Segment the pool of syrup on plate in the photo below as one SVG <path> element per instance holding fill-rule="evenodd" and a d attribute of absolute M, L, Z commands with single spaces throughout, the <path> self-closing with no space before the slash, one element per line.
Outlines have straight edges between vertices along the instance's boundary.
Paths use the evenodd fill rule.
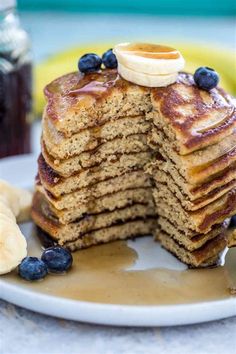
<path fill-rule="evenodd" d="M 44 280 L 30 283 L 21 279 L 15 271 L 9 275 L 4 276 L 10 282 L 37 292 L 45 293 L 51 295 L 70 299 L 111 304 L 144 305 L 155 305 L 189 303 L 225 299 L 235 295 L 236 283 L 236 248 L 230 249 L 226 256 L 224 266 L 206 269 L 197 269 L 175 270 L 163 268 L 157 268 L 142 270 L 129 270 L 135 263 L 138 259 L 138 255 L 135 250 L 128 245 L 126 241 L 118 241 L 107 244 L 96 246 L 73 253 L 73 267 L 67 274 L 61 275 L 48 275 Z M 29 242 L 29 254 L 35 256 L 40 256 L 42 251 L 40 242 L 36 238 L 32 237 Z"/>

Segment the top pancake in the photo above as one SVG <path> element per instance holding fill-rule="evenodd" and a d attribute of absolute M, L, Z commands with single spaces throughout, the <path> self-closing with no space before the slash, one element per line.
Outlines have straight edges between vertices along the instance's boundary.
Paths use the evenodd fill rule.
<path fill-rule="evenodd" d="M 66 136 L 70 136 L 74 133 L 84 129 L 100 125 L 109 120 L 124 116 L 134 116 L 139 115 L 150 109 L 149 89 L 128 82 L 120 77 L 116 70 L 110 70 L 106 69 L 96 73 L 83 74 L 78 72 L 68 74 L 57 79 L 47 85 L 44 91 L 48 103 L 44 112 L 44 116 L 48 117 L 57 130 Z"/>
<path fill-rule="evenodd" d="M 99 72 L 84 75 L 78 72 L 65 75 L 55 80 L 45 87 L 45 95 L 48 102 L 44 113 L 57 130 L 63 134 L 65 138 L 76 132 L 103 124 L 110 119 L 114 120 L 120 117 L 140 115 L 152 111 L 151 115 L 155 125 L 164 130 L 168 135 L 169 139 L 175 143 L 176 150 L 182 155 L 198 150 L 210 145 L 215 144 L 227 136 L 231 135 L 236 130 L 236 116 L 235 101 L 220 88 L 213 89 L 209 92 L 201 90 L 195 85 L 192 75 L 180 73 L 176 83 L 165 87 L 152 89 L 133 84 L 121 78 L 116 70 L 105 69 Z"/>
<path fill-rule="evenodd" d="M 217 143 L 226 137 L 232 134 L 236 129 L 236 112 L 235 101 L 220 88 L 213 89 L 208 92 L 200 89 L 195 85 L 192 75 L 180 73 L 176 83 L 163 88 L 156 88 L 152 90 L 151 98 L 152 98 L 153 111 L 151 114 L 154 124 L 166 134 L 171 142 L 174 142 L 176 151 L 181 155 L 185 155 L 192 152 Z"/>

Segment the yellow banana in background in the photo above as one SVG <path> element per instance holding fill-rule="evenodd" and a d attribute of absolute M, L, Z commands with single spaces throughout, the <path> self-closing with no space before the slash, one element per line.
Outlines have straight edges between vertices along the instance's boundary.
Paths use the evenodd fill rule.
<path fill-rule="evenodd" d="M 172 46 L 180 50 L 186 61 L 185 71 L 193 73 L 199 66 L 207 66 L 212 68 L 220 74 L 220 86 L 233 95 L 236 95 L 236 66 L 235 53 L 229 50 L 221 49 L 202 44 L 174 43 L 168 43 Z M 45 85 L 57 77 L 69 72 L 78 70 L 77 67 L 78 59 L 85 53 L 93 52 L 100 55 L 108 49 L 114 46 L 110 43 L 106 44 L 97 44 L 72 48 L 56 54 L 45 61 L 37 65 L 35 69 L 35 75 L 34 98 L 35 105 L 34 109 L 36 116 L 41 116 L 45 101 L 43 91 Z"/>

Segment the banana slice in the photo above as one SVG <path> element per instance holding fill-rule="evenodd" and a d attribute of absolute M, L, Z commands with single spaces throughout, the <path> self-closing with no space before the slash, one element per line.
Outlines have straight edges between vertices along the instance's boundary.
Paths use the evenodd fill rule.
<path fill-rule="evenodd" d="M 0 180 L 0 203 L 5 203 L 11 210 L 17 219 L 18 223 L 19 222 L 27 221 L 30 217 L 30 209 L 32 201 L 32 193 L 26 190 L 15 187 L 11 185 L 7 182 L 3 180 Z"/>
<path fill-rule="evenodd" d="M 8 217 L 10 220 L 15 221 L 16 221 L 16 218 L 14 214 L 10 208 L 6 203 L 1 197 L 0 195 L 0 218 L 1 220 L 1 216 Z"/>
<path fill-rule="evenodd" d="M 16 268 L 21 261 L 27 254 L 27 246 L 25 238 L 21 232 L 17 224 L 16 225 L 16 221 L 12 220 L 6 216 L 0 215 L 0 274 L 5 274 Z"/>
<path fill-rule="evenodd" d="M 151 75 L 140 72 L 135 71 L 128 68 L 124 66 L 118 62 L 118 71 L 121 76 L 126 80 L 139 85 L 149 87 L 162 87 L 166 86 L 175 82 L 178 74 L 176 73 L 171 74 L 167 75 Z"/>
<path fill-rule="evenodd" d="M 29 213 L 32 200 L 32 194 L 29 192 L 12 186 L 8 183 L 0 179 L 0 274 L 4 274 L 9 272 L 18 266 L 21 261 L 27 254 L 27 243 L 17 224 L 17 221 L 26 221 L 29 217 Z"/>
<path fill-rule="evenodd" d="M 0 180 L 0 197 L 2 201 L 5 201 L 6 205 L 10 208 L 15 216 L 16 216 L 19 214 L 20 210 L 19 202 L 19 198 L 15 191 L 16 191 L 16 188 L 12 186 L 8 183 L 2 180 Z"/>
<path fill-rule="evenodd" d="M 116 45 L 113 51 L 116 56 L 119 63 L 123 66 L 134 71 L 139 72 L 146 74 L 157 75 L 170 75 L 183 70 L 185 63 L 184 59 L 178 50 L 167 46 L 153 44 L 143 43 L 123 43 Z"/>

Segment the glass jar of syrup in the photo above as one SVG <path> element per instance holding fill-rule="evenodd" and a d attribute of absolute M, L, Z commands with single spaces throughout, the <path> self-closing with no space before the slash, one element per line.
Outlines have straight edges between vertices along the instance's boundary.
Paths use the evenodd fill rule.
<path fill-rule="evenodd" d="M 24 154 L 30 152 L 30 127 L 32 100 L 32 60 L 30 52 L 30 43 L 27 33 L 21 28 L 18 16 L 15 9 L 16 4 L 16 0 L 0 0 L 0 158 L 12 155 Z"/>

